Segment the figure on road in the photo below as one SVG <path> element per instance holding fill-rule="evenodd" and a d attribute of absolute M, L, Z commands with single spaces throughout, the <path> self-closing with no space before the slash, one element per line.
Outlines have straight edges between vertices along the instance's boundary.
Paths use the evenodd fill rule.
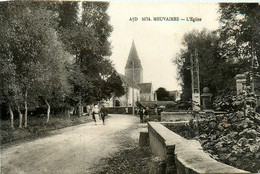
<path fill-rule="evenodd" d="M 148 122 L 150 118 L 149 117 L 149 113 L 148 112 L 149 108 L 147 106 L 144 110 L 144 120 L 143 118 L 144 122 Z"/>
<path fill-rule="evenodd" d="M 91 108 L 88 104 L 87 106 L 87 115 L 90 116 L 91 116 Z"/>
<path fill-rule="evenodd" d="M 97 123 L 98 122 L 100 121 L 99 116 L 99 109 L 97 105 L 95 105 L 93 111 L 93 118 L 95 122 L 95 126 Z"/>
<path fill-rule="evenodd" d="M 143 115 L 144 113 L 143 108 L 140 108 L 139 113 L 140 117 L 140 121 L 142 124 L 143 120 Z"/>
<path fill-rule="evenodd" d="M 105 118 L 108 114 L 108 110 L 106 109 L 104 105 L 102 105 L 102 107 L 100 111 L 102 120 L 103 121 L 103 125 L 105 125 Z"/>

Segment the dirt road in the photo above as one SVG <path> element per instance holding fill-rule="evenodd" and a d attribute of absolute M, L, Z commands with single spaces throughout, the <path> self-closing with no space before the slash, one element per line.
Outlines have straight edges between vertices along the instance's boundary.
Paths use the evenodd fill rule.
<path fill-rule="evenodd" d="M 133 116 L 119 115 L 111 115 L 107 121 L 106 125 L 102 125 L 102 122 L 95 126 L 93 122 L 77 126 L 67 128 L 59 130 L 58 134 L 49 137 L 25 143 L 5 149 L 1 153 L 1 170 L 3 174 L 80 174 L 91 173 L 91 170 L 94 169 L 96 164 L 98 164 L 100 159 L 109 157 L 118 151 L 120 144 L 120 139 L 124 139 L 123 135 L 130 135 L 136 142 L 139 134 L 138 128 L 134 130 L 130 128 L 138 126 L 139 119 Z M 123 130 L 124 134 L 120 134 Z"/>

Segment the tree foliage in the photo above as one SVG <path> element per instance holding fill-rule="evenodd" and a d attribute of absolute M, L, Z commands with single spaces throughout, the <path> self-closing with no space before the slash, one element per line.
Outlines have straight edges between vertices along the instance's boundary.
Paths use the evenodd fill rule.
<path fill-rule="evenodd" d="M 111 62 L 108 58 L 111 53 L 110 48 L 110 44 L 108 41 L 112 28 L 108 23 L 109 18 L 106 12 L 108 7 L 108 3 L 82 2 L 82 9 L 81 20 L 76 20 L 75 16 L 77 16 L 77 7 L 74 2 L 62 2 L 59 6 L 60 14 L 66 14 L 66 15 L 60 15 L 60 25 L 59 34 L 61 39 L 65 44 L 68 51 L 75 56 L 75 67 L 77 67 L 74 72 L 79 72 L 77 73 L 82 74 L 76 78 L 72 78 L 71 80 L 74 85 L 74 99 L 79 101 L 83 99 L 87 103 L 100 100 L 108 97 L 108 95 L 104 95 L 103 91 L 103 87 L 107 85 L 105 79 L 112 74 L 114 68 Z M 70 14 L 65 13 L 68 9 L 73 9 L 74 14 L 70 13 Z M 71 20 L 67 20 L 67 15 L 71 15 L 70 16 Z"/>
<path fill-rule="evenodd" d="M 190 60 L 190 56 L 195 53 L 195 48 L 198 54 L 201 92 L 204 87 L 209 87 L 211 91 L 215 96 L 224 91 L 229 91 L 236 87 L 234 77 L 238 74 L 248 72 L 259 72 L 260 53 L 259 52 L 260 30 L 259 26 L 260 16 L 259 4 L 253 3 L 220 3 L 220 19 L 221 27 L 216 31 L 206 31 L 205 29 L 201 31 L 193 31 L 189 33 L 186 33 L 183 39 L 183 44 L 185 48 L 180 50 L 174 61 L 178 68 L 178 77 L 183 91 L 182 100 L 191 100 L 191 83 Z"/>
<path fill-rule="evenodd" d="M 160 87 L 155 91 L 157 95 L 157 100 L 160 101 L 171 101 L 175 100 L 175 99 L 171 97 L 169 91 L 168 91 L 164 88 L 162 87 Z"/>
<path fill-rule="evenodd" d="M 190 57 L 195 54 L 195 49 L 198 54 L 200 88 L 201 92 L 204 87 L 208 87 L 213 94 L 217 95 L 221 92 L 231 90 L 235 87 L 235 78 L 236 74 L 243 73 L 248 66 L 249 68 L 249 63 L 246 59 L 242 59 L 236 62 L 230 61 L 221 55 L 220 38 L 218 32 L 208 31 L 205 29 L 201 31 L 194 30 L 190 33 L 186 33 L 183 39 L 183 45 L 185 46 L 176 57 L 174 61 L 178 68 L 178 78 L 182 87 L 183 91 L 182 100 L 191 100 L 191 83 L 192 85 L 191 76 L 191 64 Z"/>
<path fill-rule="evenodd" d="M 220 43 L 221 49 L 221 55 L 227 59 L 250 59 L 250 63 L 255 56 L 256 58 L 255 63 L 259 62 L 258 63 L 258 72 L 260 72 L 260 53 L 259 49 L 260 43 L 260 8 L 259 4 L 255 3 L 220 3 L 220 9 L 219 11 L 221 15 L 220 19 L 221 25 L 220 31 L 221 45 Z"/>
<path fill-rule="evenodd" d="M 51 107 L 55 107 L 82 106 L 82 102 L 91 102 L 109 98 L 114 92 L 118 95 L 122 95 L 122 88 L 116 79 L 112 75 L 114 68 L 112 62 L 107 58 L 111 55 L 110 46 L 108 39 L 112 31 L 112 27 L 108 24 L 109 18 L 106 12 L 109 4 L 104 2 L 100 3 L 90 2 L 72 2 L 68 1 L 58 2 L 41 2 L 19 1 L 15 2 L 0 2 L 0 34 L 1 38 L 0 43 L 0 53 L 1 59 L 0 64 L 1 92 L 1 99 L 0 104 L 6 104 L 10 110 L 24 111 L 25 125 L 27 127 L 27 112 L 36 108 L 47 106 L 47 122 L 49 119 Z M 11 121 L 14 116 L 10 113 Z M 82 10 L 79 9 L 80 5 L 81 4 Z"/>

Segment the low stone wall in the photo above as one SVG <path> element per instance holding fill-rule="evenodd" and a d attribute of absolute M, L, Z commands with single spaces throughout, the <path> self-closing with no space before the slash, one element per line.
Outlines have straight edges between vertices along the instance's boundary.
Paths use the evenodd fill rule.
<path fill-rule="evenodd" d="M 170 122 L 177 121 L 187 121 L 191 119 L 191 114 L 186 112 L 161 112 L 161 121 L 166 121 Z"/>
<path fill-rule="evenodd" d="M 126 113 L 126 107 L 107 107 L 108 113 L 109 114 L 132 114 L 132 107 L 127 107 L 128 109 L 128 113 Z"/>
<path fill-rule="evenodd" d="M 251 173 L 246 171 L 238 169 L 216 161 L 203 151 L 201 146 L 199 142 L 194 140 L 188 140 L 173 132 L 164 126 L 163 124 L 170 124 L 168 123 L 149 122 L 148 127 L 149 139 L 152 153 L 160 158 L 165 161 L 166 165 L 166 174 L 174 173 L 181 174 L 209 173 Z M 184 122 L 171 123 L 174 124 L 187 124 Z"/>
<path fill-rule="evenodd" d="M 183 111 L 185 112 L 161 112 L 161 121 L 169 122 L 180 121 L 189 121 L 191 118 L 191 113 L 187 113 L 187 111 Z M 222 111 L 205 110 L 198 113 L 201 115 L 207 115 L 209 113 L 214 113 L 216 115 L 222 114 L 226 114 L 228 112 Z"/>

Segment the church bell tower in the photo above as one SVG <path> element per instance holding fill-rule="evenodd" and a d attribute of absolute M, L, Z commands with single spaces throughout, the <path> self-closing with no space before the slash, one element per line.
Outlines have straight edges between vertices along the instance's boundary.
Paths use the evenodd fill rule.
<path fill-rule="evenodd" d="M 142 83 L 143 83 L 143 70 L 140 59 L 139 58 L 135 45 L 134 41 L 133 40 L 132 44 L 129 55 L 128 54 L 128 59 L 125 68 L 125 76 L 129 77 L 130 79 L 134 79 L 134 80 L 137 84 Z"/>

